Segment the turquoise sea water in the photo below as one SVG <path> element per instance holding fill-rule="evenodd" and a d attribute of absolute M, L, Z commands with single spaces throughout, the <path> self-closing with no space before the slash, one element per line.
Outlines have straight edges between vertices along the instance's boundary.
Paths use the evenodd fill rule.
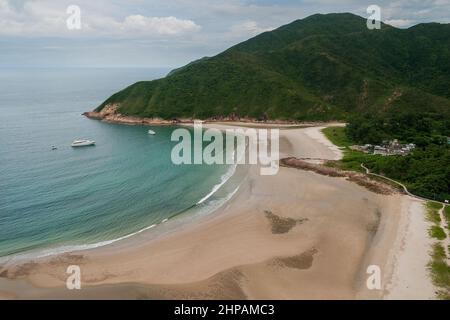
<path fill-rule="evenodd" d="M 177 215 L 201 202 L 202 207 L 208 203 L 204 198 L 230 175 L 230 166 L 174 166 L 170 160 L 170 153 L 174 144 L 169 140 L 174 127 L 151 127 L 157 134 L 153 136 L 147 134 L 149 127 L 108 124 L 82 117 L 81 113 L 92 109 L 113 93 L 138 80 L 153 79 L 164 75 L 168 70 L 142 69 L 1 69 L 0 74 L 0 257 L 21 253 L 98 244 L 127 236 Z M 78 138 L 86 138 L 96 140 L 96 146 L 76 149 L 70 147 L 71 141 Z M 53 145 L 59 149 L 51 151 Z"/>

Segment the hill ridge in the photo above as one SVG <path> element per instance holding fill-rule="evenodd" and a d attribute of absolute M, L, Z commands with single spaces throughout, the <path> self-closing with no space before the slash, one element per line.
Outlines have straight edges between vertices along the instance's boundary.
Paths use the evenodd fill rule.
<path fill-rule="evenodd" d="M 100 112 L 105 106 L 118 105 L 117 112 L 127 116 L 168 119 L 177 118 L 209 118 L 220 117 L 265 118 L 281 120 L 343 120 L 356 113 L 365 112 L 378 113 L 397 108 L 450 114 L 450 24 L 425 23 L 401 30 L 383 23 L 381 30 L 367 30 L 365 18 L 349 13 L 316 14 L 261 34 L 235 45 L 213 57 L 205 57 L 172 71 L 164 78 L 152 81 L 140 81 L 111 96 L 95 110 Z M 393 93 L 398 91 L 402 93 L 395 99 L 391 99 Z"/>

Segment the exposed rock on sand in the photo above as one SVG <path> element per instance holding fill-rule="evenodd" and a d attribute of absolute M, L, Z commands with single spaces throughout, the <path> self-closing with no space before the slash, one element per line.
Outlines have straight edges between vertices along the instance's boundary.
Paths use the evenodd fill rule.
<path fill-rule="evenodd" d="M 415 282 L 428 283 L 426 270 L 421 270 L 424 256 L 428 261 L 428 254 L 417 249 L 412 242 L 407 254 L 398 256 L 398 244 L 405 240 L 397 238 L 406 229 L 403 221 L 411 199 L 400 194 L 382 189 L 378 192 L 369 191 L 364 179 L 357 184 L 347 180 L 329 177 L 335 174 L 339 177 L 341 173 L 323 173 L 324 167 L 308 164 L 291 159 L 286 163 L 295 168 L 283 166 L 276 176 L 260 176 L 258 167 L 252 166 L 248 169 L 237 193 L 221 208 L 196 223 L 186 224 L 156 238 L 152 230 L 105 247 L 80 252 L 76 263 L 81 265 L 83 290 L 71 292 L 65 289 L 66 269 L 71 260 L 52 257 L 34 260 L 32 265 L 19 266 L 15 264 L 4 266 L 9 279 L 18 276 L 21 280 L 0 279 L 1 290 L 20 298 L 63 298 L 200 299 L 204 298 L 219 299 L 379 299 L 386 295 L 386 289 L 401 296 L 405 290 L 395 291 L 398 282 L 408 293 L 408 297 L 422 298 L 423 294 L 420 290 L 408 290 Z M 299 128 L 282 130 L 282 136 L 287 140 L 281 153 L 291 156 L 332 160 L 337 157 L 325 144 L 319 143 Z M 369 292 L 366 285 L 367 267 L 371 265 L 379 265 L 383 273 L 383 290 Z M 408 269 L 407 278 L 403 273 L 411 259 L 421 260 L 417 270 Z M 422 231 L 410 224 L 411 234 Z M 394 257 L 399 257 L 398 264 L 393 263 Z M 421 208 L 417 207 L 415 213 L 420 214 Z M 397 278 L 390 282 L 392 273 Z M 271 213 L 261 214 L 269 208 Z"/>
<path fill-rule="evenodd" d="M 342 171 L 335 168 L 325 166 L 317 164 L 310 163 L 293 157 L 280 160 L 280 165 L 299 169 L 303 170 L 310 171 L 323 175 L 331 177 L 345 177 L 349 181 L 354 182 L 359 185 L 364 187 L 369 190 L 376 193 L 384 195 L 391 195 L 400 192 L 391 186 L 381 182 L 376 181 L 372 179 L 366 175 L 359 173 L 348 171 Z"/>

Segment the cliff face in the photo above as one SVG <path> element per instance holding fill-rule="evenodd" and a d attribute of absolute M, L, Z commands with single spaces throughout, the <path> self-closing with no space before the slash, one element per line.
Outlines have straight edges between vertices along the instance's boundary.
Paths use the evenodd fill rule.
<path fill-rule="evenodd" d="M 102 120 L 115 117 L 118 115 L 117 110 L 119 106 L 119 104 L 109 104 L 111 105 L 107 105 L 99 111 L 85 112 L 84 115 L 90 118 L 95 119 Z"/>
<path fill-rule="evenodd" d="M 89 118 L 97 120 L 101 120 L 106 122 L 133 125 L 150 125 L 154 124 L 159 125 L 167 125 L 179 122 L 172 119 L 172 121 L 166 120 L 159 118 L 145 118 L 122 115 L 118 111 L 120 104 L 110 104 L 105 106 L 105 107 L 98 111 L 86 112 L 82 114 Z"/>
<path fill-rule="evenodd" d="M 139 82 L 115 94 L 95 110 L 101 114 L 105 108 L 110 111 L 114 105 L 116 114 L 149 119 L 198 118 L 203 119 L 226 118 L 272 119 L 283 120 L 326 120 L 345 119 L 354 114 L 368 111 L 378 113 L 394 109 L 427 111 L 450 115 L 450 24 L 423 24 L 404 30 L 385 25 L 379 30 L 367 30 L 365 19 L 351 14 L 313 15 L 263 34 L 235 46 L 212 58 L 204 58 L 173 71 L 164 79 Z M 111 118 L 111 113 L 103 118 Z"/>

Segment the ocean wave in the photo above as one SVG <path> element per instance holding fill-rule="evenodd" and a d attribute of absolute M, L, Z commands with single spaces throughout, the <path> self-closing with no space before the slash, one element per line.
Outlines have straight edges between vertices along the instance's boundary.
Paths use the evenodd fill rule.
<path fill-rule="evenodd" d="M 218 184 L 214 185 L 210 192 L 207 195 L 197 202 L 197 206 L 203 203 L 207 200 L 219 190 L 234 174 L 236 170 L 237 166 L 237 165 L 241 159 L 238 159 L 234 164 L 230 166 L 229 170 L 223 175 L 221 176 L 221 180 Z M 235 159 L 236 149 L 234 149 L 232 155 L 231 159 Z"/>
<path fill-rule="evenodd" d="M 197 205 L 199 205 L 203 203 L 207 200 L 219 190 L 234 174 L 236 170 L 237 164 L 230 166 L 230 168 L 225 174 L 221 176 L 221 180 L 218 184 L 214 185 L 210 192 L 207 195 L 197 202 Z"/>
<path fill-rule="evenodd" d="M 238 185 L 233 191 L 225 195 L 224 197 L 210 201 L 206 205 L 202 206 L 196 206 L 196 211 L 195 215 L 198 217 L 204 216 L 206 215 L 214 212 L 224 205 L 226 203 L 236 194 L 240 187 L 240 185 Z"/>
<path fill-rule="evenodd" d="M 130 234 L 111 240 L 103 241 L 91 244 L 80 245 L 62 246 L 54 248 L 43 249 L 38 251 L 20 253 L 8 256 L 0 257 L 0 263 L 3 264 L 17 262 L 24 260 L 43 258 L 57 255 L 67 253 L 73 253 L 73 252 L 89 250 L 106 246 L 122 240 L 124 240 L 156 227 L 170 220 L 167 218 L 162 220 L 160 224 L 153 224 L 140 230 Z M 217 209 L 227 202 L 236 194 L 240 187 L 239 184 L 235 189 L 224 197 L 213 202 L 207 207 L 209 212 L 213 211 Z M 204 213 L 203 211 L 199 213 Z"/>
<path fill-rule="evenodd" d="M 0 257 L 0 263 L 7 263 L 25 260 L 41 258 L 62 254 L 88 250 L 106 246 L 132 237 L 146 231 L 154 228 L 161 224 L 168 222 L 172 218 L 190 210 L 193 209 L 206 201 L 220 189 L 234 174 L 236 172 L 237 164 L 235 164 L 230 166 L 229 170 L 221 176 L 220 182 L 214 186 L 210 192 L 195 205 L 186 209 L 179 213 L 174 215 L 170 218 L 163 219 L 160 223 L 154 224 L 124 236 L 115 239 L 102 241 L 92 244 L 60 246 L 53 248 L 40 249 L 39 251 L 31 251 Z M 234 190 L 222 198 L 212 201 L 197 213 L 204 214 L 206 210 L 209 213 L 216 210 L 233 197 L 241 186 L 239 184 Z"/>
<path fill-rule="evenodd" d="M 109 245 L 119 241 L 124 240 L 131 237 L 153 228 L 159 224 L 153 224 L 149 226 L 135 232 L 112 240 L 108 240 L 95 243 L 91 244 L 80 245 L 60 246 L 61 247 L 43 249 L 38 251 L 22 253 L 15 254 L 10 256 L 0 257 L 0 263 L 10 262 L 24 260 L 42 258 L 65 253 L 80 251 L 88 250 L 97 248 Z M 169 219 L 164 219 L 161 223 L 167 222 Z"/>

